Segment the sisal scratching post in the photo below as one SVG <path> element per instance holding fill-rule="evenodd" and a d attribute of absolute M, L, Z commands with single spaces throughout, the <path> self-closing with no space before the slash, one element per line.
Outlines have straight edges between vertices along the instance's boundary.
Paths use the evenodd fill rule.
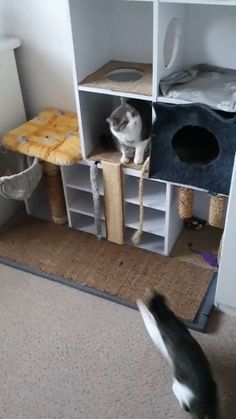
<path fill-rule="evenodd" d="M 102 162 L 104 189 L 105 213 L 106 218 L 107 238 L 108 240 L 117 244 L 124 244 L 124 219 L 123 196 L 123 186 L 122 169 L 120 163 L 114 163 L 103 161 Z"/>
<path fill-rule="evenodd" d="M 180 187 L 179 194 L 179 215 L 181 219 L 187 219 L 192 217 L 192 212 L 193 202 L 194 192 L 192 189 L 188 188 Z"/>
<path fill-rule="evenodd" d="M 223 196 L 212 195 L 210 200 L 209 217 L 209 223 L 211 226 L 218 227 L 222 227 L 223 219 L 225 204 L 225 197 Z"/>
<path fill-rule="evenodd" d="M 60 168 L 53 164 L 44 161 L 40 161 L 44 169 L 44 176 L 47 192 L 50 207 L 53 221 L 57 224 L 65 224 L 67 221 L 66 209 L 65 205 L 64 196 L 61 177 Z"/>

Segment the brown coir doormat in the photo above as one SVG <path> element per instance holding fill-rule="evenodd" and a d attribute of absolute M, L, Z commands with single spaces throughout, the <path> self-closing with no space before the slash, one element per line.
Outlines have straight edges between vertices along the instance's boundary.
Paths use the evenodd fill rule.
<path fill-rule="evenodd" d="M 136 298 L 143 295 L 145 287 L 154 287 L 163 293 L 167 295 L 175 312 L 182 318 L 188 321 L 193 321 L 202 301 L 212 277 L 212 271 L 174 258 L 166 257 L 124 245 L 120 246 L 104 240 L 98 241 L 95 236 L 73 230 L 65 226 L 61 226 L 24 216 L 0 231 L 0 258 L 10 260 L 36 269 L 43 273 L 51 274 L 68 279 L 78 284 L 93 288 L 131 303 L 135 302 Z"/>

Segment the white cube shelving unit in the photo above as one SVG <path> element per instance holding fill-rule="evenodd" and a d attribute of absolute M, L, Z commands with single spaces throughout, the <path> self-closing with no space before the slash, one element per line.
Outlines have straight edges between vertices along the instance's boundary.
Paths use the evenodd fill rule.
<path fill-rule="evenodd" d="M 191 65 L 203 63 L 236 69 L 236 55 L 232 53 L 236 36 L 236 0 L 230 0 L 69 0 L 75 62 L 74 78 L 83 158 L 83 162 L 72 167 L 62 168 L 62 174 L 70 227 L 91 233 L 95 233 L 92 197 L 89 174 L 90 156 L 99 144 L 99 139 L 106 126 L 106 118 L 119 103 L 121 97 L 127 97 L 154 102 L 183 103 L 184 101 L 161 97 L 159 90 L 159 83 L 162 77 Z M 166 255 L 170 252 L 183 226 L 177 215 L 178 187 L 169 183 L 147 178 L 144 182 L 144 232 L 139 247 Z M 139 216 L 138 187 L 140 171 L 133 168 L 123 168 L 124 179 L 125 235 L 126 243 L 131 243 L 131 238 L 138 226 Z M 133 85 L 119 83 L 113 84 L 101 83 L 101 68 L 111 61 L 128 62 L 147 65 L 147 77 L 143 86 L 141 82 Z M 103 202 L 103 187 L 101 170 L 100 181 L 101 202 Z M 103 213 L 103 236 L 106 237 L 105 218 Z M 94 76 L 96 81 L 91 82 Z"/>
<path fill-rule="evenodd" d="M 177 236 L 181 227 L 181 223 L 177 215 L 177 187 L 171 185 L 164 182 L 148 179 L 144 179 L 144 231 L 140 245 L 138 247 L 154 252 L 168 255 L 175 242 Z M 94 214 L 92 192 L 90 181 L 90 162 L 85 161 L 74 165 L 61 168 L 68 218 L 70 227 L 76 229 L 95 235 Z M 124 176 L 124 195 L 125 229 L 125 242 L 131 245 L 131 239 L 139 224 L 139 211 L 138 190 L 139 178 L 135 170 L 126 169 Z M 99 169 L 100 196 L 102 211 L 102 236 L 106 238 L 106 229 L 104 209 L 104 192 L 103 185 L 102 170 Z"/>

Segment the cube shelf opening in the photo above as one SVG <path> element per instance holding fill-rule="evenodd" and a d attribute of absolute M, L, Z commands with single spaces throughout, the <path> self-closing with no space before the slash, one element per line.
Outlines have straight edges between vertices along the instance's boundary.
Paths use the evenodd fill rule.
<path fill-rule="evenodd" d="M 145 208 L 144 213 L 144 220 L 143 231 L 156 235 L 164 237 L 165 235 L 165 214 L 161 211 L 156 210 L 149 208 Z M 137 205 L 129 203 L 125 203 L 125 225 L 130 228 L 137 229 L 139 224 L 139 208 Z"/>
<path fill-rule="evenodd" d="M 164 256 L 164 238 L 156 235 L 145 232 L 142 235 L 140 243 L 137 247 L 141 249 L 142 249 L 156 253 L 163 254 Z M 132 237 L 135 231 L 134 229 L 126 227 L 125 232 L 125 239 L 127 244 L 132 245 Z"/>
<path fill-rule="evenodd" d="M 83 191 L 91 192 L 92 194 L 92 189 L 90 179 L 90 167 L 89 165 L 81 164 L 76 164 L 67 168 L 63 168 L 65 175 L 66 186 L 69 188 L 76 189 Z M 99 179 L 99 186 L 100 194 L 102 195 L 104 194 L 102 178 L 102 173 L 100 169 L 98 173 Z"/>
<path fill-rule="evenodd" d="M 156 182 L 150 179 L 144 179 L 144 190 L 143 201 L 144 207 L 151 208 L 162 211 L 166 211 L 166 183 Z M 139 178 L 131 176 L 125 176 L 124 198 L 126 202 L 132 203 L 138 205 L 139 205 Z"/>
<path fill-rule="evenodd" d="M 121 97 L 109 95 L 101 95 L 97 93 L 85 92 L 80 92 L 80 101 L 82 124 L 81 130 L 82 132 L 82 138 L 87 139 L 84 141 L 85 157 L 95 161 L 101 161 L 103 160 L 117 163 L 120 162 L 121 154 L 119 150 L 115 148 L 106 119 L 109 117 L 113 110 L 121 104 Z M 135 165 L 132 158 L 129 163 L 124 165 L 126 167 L 141 170 L 142 165 Z M 104 146 L 104 135 L 106 139 L 106 143 Z"/>
<path fill-rule="evenodd" d="M 71 227 L 74 229 L 82 231 L 87 233 L 94 234 L 95 234 L 95 230 L 94 219 L 95 218 L 81 214 L 73 213 L 71 215 Z M 106 222 L 102 221 L 102 237 L 106 238 L 106 228 L 105 223 Z"/>
<path fill-rule="evenodd" d="M 176 71 L 180 71 L 195 65 L 204 64 L 232 69 L 236 69 L 236 55 L 229 52 L 234 50 L 234 46 L 236 35 L 236 8 L 231 6 L 236 2 L 215 0 L 217 1 L 187 1 L 162 1 L 159 6 L 158 55 L 158 81 Z M 162 94 L 159 90 L 159 101 L 166 101 L 172 103 L 183 103 L 183 98 L 179 98 L 174 96 L 163 98 Z M 212 7 L 213 3 L 217 7 Z M 228 7 L 224 7 L 227 3 Z M 168 60 L 169 65 L 166 64 Z"/>
<path fill-rule="evenodd" d="M 87 87 L 110 90 L 125 91 L 129 92 L 128 83 L 131 87 L 131 92 L 139 94 L 144 94 L 152 96 L 152 71 L 151 71 L 153 47 L 153 2 L 149 1 L 142 1 L 98 0 L 89 1 L 83 0 L 70 0 L 70 6 L 72 25 L 72 29 L 75 53 L 77 74 L 78 81 L 81 89 Z M 146 81 L 142 87 L 142 82 L 137 84 L 136 81 L 120 83 L 120 88 L 115 80 L 109 80 L 109 76 L 104 78 L 100 70 L 105 65 L 110 66 L 111 61 L 121 61 L 120 69 L 126 66 L 133 67 L 142 66 L 143 63 L 150 65 L 147 74 L 144 78 Z M 105 73 L 110 69 L 105 69 Z M 132 82 L 134 88 L 132 91 Z"/>
<path fill-rule="evenodd" d="M 71 189 L 69 189 L 67 193 L 68 198 L 69 210 L 73 212 L 75 212 L 86 215 L 93 216 L 94 216 L 94 208 L 92 194 L 88 192 Z M 105 218 L 104 211 L 104 198 L 102 197 L 101 196 L 102 216 L 103 220 Z"/>

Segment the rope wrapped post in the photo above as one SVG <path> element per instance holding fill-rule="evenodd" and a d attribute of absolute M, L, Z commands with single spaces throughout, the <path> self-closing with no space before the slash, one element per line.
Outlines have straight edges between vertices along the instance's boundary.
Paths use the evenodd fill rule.
<path fill-rule="evenodd" d="M 179 192 L 179 215 L 181 219 L 187 219 L 192 217 L 192 213 L 193 203 L 194 192 L 192 189 L 188 188 L 180 187 Z"/>
<path fill-rule="evenodd" d="M 66 209 L 65 204 L 61 175 L 59 166 L 43 161 L 40 161 L 44 169 L 44 176 L 47 193 L 48 198 L 51 211 L 52 219 L 56 224 L 65 224 L 67 221 Z"/>
<path fill-rule="evenodd" d="M 224 196 L 216 195 L 211 195 L 209 213 L 209 223 L 211 226 L 218 227 L 222 227 L 223 221 L 224 212 L 225 204 L 225 198 Z"/>

